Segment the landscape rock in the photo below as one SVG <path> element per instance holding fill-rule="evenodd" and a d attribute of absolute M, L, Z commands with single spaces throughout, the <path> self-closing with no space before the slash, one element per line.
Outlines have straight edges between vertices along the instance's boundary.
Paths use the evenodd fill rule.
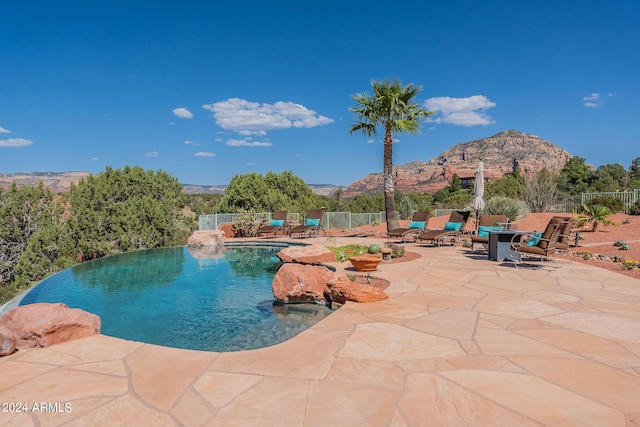
<path fill-rule="evenodd" d="M 1 334 L 0 335 L 0 357 L 9 355 L 13 353 L 15 349 L 15 340 L 11 337 L 7 337 Z"/>
<path fill-rule="evenodd" d="M 76 308 L 70 308 L 64 303 L 37 303 L 14 308 L 0 318 L 0 334 L 4 335 L 13 339 L 17 348 L 47 347 L 51 345 L 101 333 L 100 332 L 101 322 L 98 316 Z"/>
<path fill-rule="evenodd" d="M 382 290 L 377 287 L 366 284 L 357 283 L 345 276 L 340 276 L 327 283 L 325 293 L 326 299 L 339 304 L 343 304 L 347 301 L 362 303 L 382 301 L 388 299 L 388 295 Z"/>
<path fill-rule="evenodd" d="M 336 257 L 330 250 L 323 246 L 319 245 L 295 245 L 282 249 L 277 255 L 283 262 L 290 263 L 294 263 L 318 265 L 327 262 L 336 262 Z"/>
<path fill-rule="evenodd" d="M 224 245 L 225 241 L 225 232 L 218 230 L 196 230 L 188 239 L 187 246 L 219 246 Z"/>
<path fill-rule="evenodd" d="M 313 265 L 292 263 L 284 263 L 278 270 L 272 282 L 272 288 L 274 297 L 279 301 L 288 303 L 305 302 L 325 302 L 324 293 L 327 283 L 335 277 L 333 272 L 326 267 Z"/>

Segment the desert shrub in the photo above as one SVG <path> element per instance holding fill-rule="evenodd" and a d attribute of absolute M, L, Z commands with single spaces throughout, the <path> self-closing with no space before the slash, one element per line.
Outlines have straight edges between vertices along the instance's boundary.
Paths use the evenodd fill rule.
<path fill-rule="evenodd" d="M 360 244 L 352 244 L 338 247 L 327 247 L 334 255 L 339 262 L 343 262 L 346 261 L 353 256 L 361 255 L 368 252 L 368 247 Z"/>
<path fill-rule="evenodd" d="M 528 207 L 531 212 L 548 212 L 557 196 L 558 191 L 557 188 L 556 177 L 545 169 L 542 169 L 536 176 L 534 179 L 525 179 L 525 201 Z"/>
<path fill-rule="evenodd" d="M 525 215 L 527 211 L 527 207 L 524 201 L 500 196 L 495 196 L 485 202 L 485 207 L 482 213 L 486 215 L 506 215 L 510 221 L 516 221 L 522 219 Z"/>
<path fill-rule="evenodd" d="M 404 220 L 411 218 L 413 211 L 413 204 L 411 200 L 407 195 L 403 195 L 397 204 L 397 208 L 400 218 Z"/>
<path fill-rule="evenodd" d="M 626 270 L 631 271 L 638 267 L 638 261 L 634 260 L 630 259 L 632 260 L 625 260 L 621 262 L 621 267 Z"/>
<path fill-rule="evenodd" d="M 233 232 L 236 237 L 255 237 L 260 226 L 260 222 L 258 220 L 258 215 L 255 211 L 249 210 L 245 210 L 241 209 L 239 213 L 233 220 Z"/>
<path fill-rule="evenodd" d="M 392 250 L 392 258 L 396 258 L 404 256 L 406 252 L 406 248 L 404 246 L 393 243 L 388 243 L 384 245 L 386 246 L 386 247 Z"/>
<path fill-rule="evenodd" d="M 145 170 L 140 167 L 126 166 L 122 169 L 106 168 L 104 172 L 89 177 L 72 186 L 69 195 L 69 202 L 72 213 L 66 223 L 69 228 L 69 236 L 81 258 L 86 260 L 106 255 L 129 251 L 185 244 L 188 237 L 196 227 L 195 219 L 183 216 L 183 209 L 186 199 L 182 191 L 182 186 L 174 176 L 162 171 Z"/>
<path fill-rule="evenodd" d="M 36 187 L 27 186 L 19 188 L 14 184 L 5 192 L 0 191 L 0 286 L 7 286 L 7 283 L 12 281 L 17 273 L 16 269 L 31 239 L 38 231 L 47 227 L 54 227 L 58 225 L 61 208 L 60 204 L 56 202 L 51 192 L 43 187 L 42 183 Z M 25 265 L 27 271 L 29 266 Z"/>
<path fill-rule="evenodd" d="M 632 215 L 640 215 L 640 201 L 638 201 L 629 207 L 629 214 Z"/>
<path fill-rule="evenodd" d="M 623 200 L 619 198 L 613 196 L 605 195 L 598 195 L 600 196 L 595 196 L 587 200 L 584 204 L 588 207 L 592 207 L 597 205 L 606 207 L 610 209 L 612 213 L 621 212 L 625 210 L 625 206 Z"/>

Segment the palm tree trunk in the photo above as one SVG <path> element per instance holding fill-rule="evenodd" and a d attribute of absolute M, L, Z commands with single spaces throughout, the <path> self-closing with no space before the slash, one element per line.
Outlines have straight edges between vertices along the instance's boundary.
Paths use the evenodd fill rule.
<path fill-rule="evenodd" d="M 384 184 L 383 191 L 385 203 L 385 209 L 387 225 L 387 231 L 399 228 L 399 223 L 396 215 L 394 195 L 393 161 L 392 153 L 393 149 L 393 137 L 391 129 L 388 126 L 385 131 L 383 159 L 383 172 Z"/>

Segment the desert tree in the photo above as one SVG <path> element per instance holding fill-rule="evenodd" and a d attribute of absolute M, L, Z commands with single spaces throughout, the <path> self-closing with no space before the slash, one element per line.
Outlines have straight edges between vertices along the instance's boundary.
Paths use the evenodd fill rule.
<path fill-rule="evenodd" d="M 371 81 L 373 94 L 365 93 L 353 95 L 352 98 L 357 104 L 349 109 L 355 114 L 356 122 L 350 126 L 350 133 L 361 131 L 365 136 L 376 137 L 380 127 L 384 130 L 383 147 L 383 191 L 388 230 L 399 228 L 394 199 L 393 150 L 394 133 L 418 134 L 423 120 L 433 113 L 422 109 L 414 100 L 415 96 L 421 91 L 422 87 L 411 84 L 405 86 L 397 79 L 385 81 Z"/>
<path fill-rule="evenodd" d="M 558 194 L 558 190 L 557 186 L 556 177 L 544 168 L 533 178 L 525 178 L 525 201 L 530 211 L 536 213 L 549 211 Z"/>

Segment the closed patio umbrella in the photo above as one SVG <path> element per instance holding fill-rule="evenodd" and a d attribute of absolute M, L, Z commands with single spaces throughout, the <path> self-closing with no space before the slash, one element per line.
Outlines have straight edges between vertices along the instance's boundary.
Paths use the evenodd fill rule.
<path fill-rule="evenodd" d="M 478 223 L 478 219 L 479 211 L 483 210 L 485 206 L 485 203 L 483 199 L 484 193 L 484 169 L 483 165 L 482 160 L 480 160 L 477 167 L 475 172 L 475 176 L 474 197 L 472 203 L 472 208 L 476 210 L 476 224 Z"/>

